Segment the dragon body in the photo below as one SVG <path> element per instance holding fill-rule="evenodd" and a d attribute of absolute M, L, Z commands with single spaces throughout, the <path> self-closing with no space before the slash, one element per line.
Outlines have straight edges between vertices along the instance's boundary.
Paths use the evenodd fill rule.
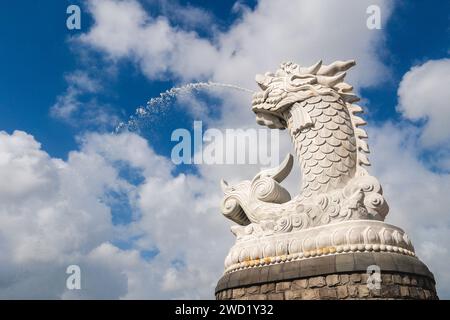
<path fill-rule="evenodd" d="M 279 184 L 290 174 L 293 164 L 293 156 L 289 154 L 279 167 L 260 172 L 251 180 L 246 180 L 231 186 L 222 180 L 222 187 L 225 195 L 222 204 L 222 214 L 242 226 L 253 228 L 272 229 L 279 232 L 283 232 L 351 219 L 366 219 L 383 220 L 388 212 L 388 207 L 377 179 L 369 174 L 362 166 L 370 164 L 367 157 L 368 149 L 366 132 L 361 127 L 367 123 L 356 114 L 362 113 L 362 108 L 354 103 L 360 99 L 352 93 L 352 87 L 344 81 L 345 71 L 355 65 L 354 61 L 339 61 L 326 66 L 319 62 L 305 69 L 294 63 L 283 63 L 276 73 L 268 73 L 256 76 L 256 81 L 262 90 L 253 96 L 252 109 L 255 113 L 257 123 L 273 129 L 287 129 L 292 140 L 302 175 L 302 186 L 300 194 L 292 198 L 288 191 Z M 234 228 L 235 234 L 243 228 Z"/>

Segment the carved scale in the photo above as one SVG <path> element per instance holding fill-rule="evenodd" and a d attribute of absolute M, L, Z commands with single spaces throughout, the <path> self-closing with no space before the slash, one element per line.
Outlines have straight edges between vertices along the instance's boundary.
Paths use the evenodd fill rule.
<path fill-rule="evenodd" d="M 225 194 L 221 208 L 223 214 L 238 224 L 231 228 L 237 238 L 225 261 L 226 272 L 297 259 L 304 259 L 325 254 L 336 254 L 354 251 L 390 251 L 414 256 L 414 249 L 406 234 L 400 229 L 382 222 L 390 209 L 383 196 L 381 186 L 377 179 L 369 174 L 362 166 L 370 164 L 366 155 L 369 151 L 366 132 L 360 127 L 367 123 L 357 115 L 363 111 L 361 107 L 355 104 L 359 99 L 352 91 L 353 87 L 343 81 L 347 70 L 356 64 L 351 61 L 337 61 L 329 65 L 322 65 L 322 61 L 305 68 L 291 62 L 283 63 L 276 72 L 256 76 L 256 81 L 262 90 L 253 96 L 252 109 L 255 113 L 257 123 L 273 129 L 287 129 L 291 137 L 302 174 L 302 192 L 293 198 L 280 184 L 289 174 L 293 165 L 293 156 L 289 154 L 279 167 L 262 171 L 251 180 L 246 180 L 232 186 L 222 180 L 222 188 Z"/>

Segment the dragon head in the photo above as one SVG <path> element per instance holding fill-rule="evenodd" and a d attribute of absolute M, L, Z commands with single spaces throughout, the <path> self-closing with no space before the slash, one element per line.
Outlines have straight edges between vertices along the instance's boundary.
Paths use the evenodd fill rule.
<path fill-rule="evenodd" d="M 274 73 L 267 72 L 264 75 L 258 74 L 255 79 L 262 91 L 254 94 L 252 101 L 252 109 L 255 113 L 257 123 L 271 128 L 286 129 L 286 112 L 295 104 L 316 95 L 339 95 L 346 102 L 350 103 L 359 100 L 352 92 L 353 87 L 343 81 L 346 75 L 345 71 L 355 65 L 354 59 L 348 61 L 337 61 L 329 65 L 322 65 L 322 60 L 309 67 L 301 67 L 300 65 L 290 62 L 282 63 L 279 69 Z"/>

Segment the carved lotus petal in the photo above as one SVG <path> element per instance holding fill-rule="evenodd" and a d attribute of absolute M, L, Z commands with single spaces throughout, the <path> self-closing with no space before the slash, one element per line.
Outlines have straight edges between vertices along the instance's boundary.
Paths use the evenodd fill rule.
<path fill-rule="evenodd" d="M 254 260 L 258 259 L 262 257 L 262 253 L 258 246 L 256 246 L 252 248 L 250 253 L 250 257 L 253 261 Z"/>
<path fill-rule="evenodd" d="M 368 243 L 378 243 L 379 241 L 378 235 L 377 235 L 376 231 L 372 228 L 369 227 L 365 229 L 364 234 L 365 242 Z"/>
<path fill-rule="evenodd" d="M 286 242 L 282 241 L 281 241 L 277 243 L 276 250 L 276 254 L 277 256 L 286 255 L 288 252 L 288 246 Z"/>
<path fill-rule="evenodd" d="M 333 240 L 333 245 L 336 246 L 347 244 L 346 240 L 346 236 L 345 233 L 340 230 L 336 230 L 333 234 L 332 238 Z"/>
<path fill-rule="evenodd" d="M 242 262 L 250 260 L 250 255 L 247 249 L 245 248 L 241 250 L 239 256 L 239 262 Z"/>
<path fill-rule="evenodd" d="M 297 253 L 302 251 L 301 241 L 295 239 L 293 240 L 292 240 L 289 246 L 289 254 L 292 254 Z"/>
<path fill-rule="evenodd" d="M 275 249 L 275 245 L 273 243 L 269 243 L 265 245 L 263 251 L 264 257 L 270 257 L 275 256 L 276 251 Z"/>
<path fill-rule="evenodd" d="M 348 231 L 347 235 L 350 244 L 357 244 L 364 243 L 364 241 L 362 237 L 361 232 L 358 228 L 352 228 Z"/>
<path fill-rule="evenodd" d="M 316 248 L 315 239 L 313 238 L 306 238 L 303 243 L 303 249 L 304 251 L 308 251 L 315 250 Z"/>

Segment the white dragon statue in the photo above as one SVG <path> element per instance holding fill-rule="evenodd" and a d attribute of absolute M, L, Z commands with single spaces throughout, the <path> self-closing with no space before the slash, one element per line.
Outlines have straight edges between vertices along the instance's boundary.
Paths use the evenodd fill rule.
<path fill-rule="evenodd" d="M 307 68 L 291 62 L 283 63 L 276 72 L 256 76 L 256 81 L 262 91 L 254 94 L 252 104 L 257 123 L 273 129 L 287 129 L 292 139 L 302 174 L 302 192 L 293 198 L 280 184 L 289 174 L 293 165 L 293 156 L 289 154 L 279 167 L 259 172 L 253 179 L 230 185 L 222 179 L 222 188 L 225 195 L 220 210 L 228 218 L 237 223 L 230 228 L 237 238 L 225 261 L 225 272 L 232 272 L 240 269 L 323 255 L 360 251 L 390 251 L 414 256 L 414 249 L 408 237 L 401 229 L 383 222 L 389 208 L 383 196 L 381 185 L 377 179 L 369 174 L 363 166 L 369 165 L 368 156 L 367 133 L 360 127 L 367 123 L 357 115 L 364 110 L 354 103 L 360 99 L 352 93 L 353 87 L 343 81 L 347 70 L 356 64 L 352 61 L 337 61 L 329 65 L 322 65 L 321 61 Z"/>
<path fill-rule="evenodd" d="M 360 99 L 351 93 L 353 87 L 344 82 L 345 71 L 356 64 L 352 61 L 338 61 L 326 66 L 320 61 L 312 66 L 305 68 L 290 62 L 282 64 L 275 74 L 256 75 L 256 82 L 263 91 L 254 94 L 252 104 L 257 123 L 273 129 L 288 129 L 302 170 L 302 193 L 292 199 L 288 191 L 278 184 L 286 178 L 292 168 L 293 159 L 290 153 L 279 167 L 260 172 L 250 181 L 246 180 L 233 186 L 222 180 L 222 188 L 225 194 L 222 206 L 222 213 L 228 218 L 241 225 L 258 224 L 269 222 L 278 222 L 278 229 L 283 230 L 293 225 L 300 229 L 338 221 L 361 218 L 383 220 L 388 211 L 388 206 L 382 195 L 382 189 L 377 179 L 369 175 L 362 165 L 370 165 L 366 153 L 369 152 L 366 133 L 360 126 L 365 125 L 365 121 L 355 114 L 362 112 L 362 107 L 352 104 Z"/>

